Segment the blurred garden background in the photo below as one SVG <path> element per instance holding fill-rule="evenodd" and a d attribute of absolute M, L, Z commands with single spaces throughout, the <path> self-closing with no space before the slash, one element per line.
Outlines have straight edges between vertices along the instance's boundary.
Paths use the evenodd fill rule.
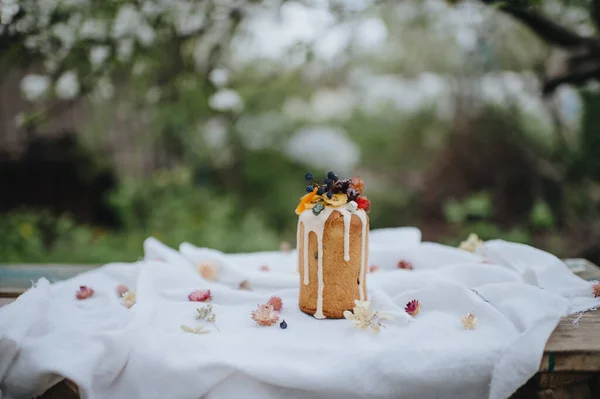
<path fill-rule="evenodd" d="M 0 262 L 90 263 L 137 260 L 144 239 L 151 235 L 174 247 L 185 241 L 230 252 L 275 250 L 285 241 L 295 244 L 297 201 L 304 193 L 304 173 L 322 176 L 330 169 L 342 176 L 361 176 L 366 182 L 365 193 L 372 202 L 371 227 L 417 226 L 426 239 L 456 245 L 472 231 L 484 239 L 498 238 L 531 244 L 562 257 L 583 257 L 600 264 L 600 83 L 599 2 L 594 0 L 513 1 L 463 0 L 328 0 L 137 0 L 1 0 L 0 5 Z"/>

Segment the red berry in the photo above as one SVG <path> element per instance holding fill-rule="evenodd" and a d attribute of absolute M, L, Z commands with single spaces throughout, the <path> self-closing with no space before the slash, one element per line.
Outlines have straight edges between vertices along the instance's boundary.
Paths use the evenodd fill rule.
<path fill-rule="evenodd" d="M 413 270 L 413 267 L 411 263 L 407 261 L 402 260 L 398 262 L 398 268 L 400 269 Z"/>
<path fill-rule="evenodd" d="M 370 201 L 365 197 L 360 197 L 355 200 L 357 203 L 359 209 L 364 209 L 366 213 L 370 211 Z"/>

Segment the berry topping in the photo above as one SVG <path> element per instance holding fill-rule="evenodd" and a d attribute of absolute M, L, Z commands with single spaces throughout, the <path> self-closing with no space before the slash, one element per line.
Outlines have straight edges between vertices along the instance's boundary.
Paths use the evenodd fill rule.
<path fill-rule="evenodd" d="M 331 172 L 328 172 L 327 177 L 328 178 L 333 181 L 334 181 L 334 182 L 338 180 L 338 177 L 333 171 L 329 171 Z"/>
<path fill-rule="evenodd" d="M 331 199 L 333 195 L 333 194 L 330 190 L 329 193 L 328 191 L 326 195 L 327 197 L 327 198 Z"/>
<path fill-rule="evenodd" d="M 319 187 L 317 191 L 317 195 L 323 195 L 326 191 L 327 190 L 325 186 L 319 186 Z"/>
<path fill-rule="evenodd" d="M 313 191 L 313 187 L 312 185 L 308 185 L 306 186 L 306 190 L 308 193 L 312 193 Z"/>
<path fill-rule="evenodd" d="M 287 328 L 287 324 L 284 319 L 280 324 L 280 328 L 282 329 L 286 329 Z"/>
<path fill-rule="evenodd" d="M 306 173 L 305 176 L 305 180 L 307 181 L 311 181 L 313 179 L 313 175 L 310 173 Z"/>
<path fill-rule="evenodd" d="M 359 196 L 360 195 L 357 189 L 353 188 L 349 188 L 346 192 L 346 194 L 348 198 L 349 201 L 356 201 L 356 200 Z"/>
<path fill-rule="evenodd" d="M 359 209 L 364 209 L 366 213 L 370 211 L 370 201 L 365 197 L 360 197 L 356 199 L 357 204 Z"/>

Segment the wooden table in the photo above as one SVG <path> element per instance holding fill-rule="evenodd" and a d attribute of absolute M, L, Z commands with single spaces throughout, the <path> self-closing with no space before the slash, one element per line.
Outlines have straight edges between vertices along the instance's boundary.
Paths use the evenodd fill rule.
<path fill-rule="evenodd" d="M 600 310 L 585 313 L 579 318 L 575 316 L 570 316 L 562 320 L 552 334 L 547 342 L 538 373 L 509 399 L 600 399 Z M 68 380 L 64 380 L 44 393 L 41 399 L 72 399 L 79 398 L 76 386 Z M 51 276 L 71 277 L 71 273 L 80 272 L 93 267 L 88 265 L 83 267 L 62 265 L 53 271 L 54 266 L 14 266 L 9 267 L 25 268 L 26 272 L 20 273 L 29 276 L 34 268 L 41 269 Z M 2 272 L 4 266 L 0 265 L 0 306 L 12 301 L 24 291 L 23 287 L 17 288 L 11 288 L 5 285 L 6 269 Z M 600 267 L 585 262 L 577 274 L 588 280 L 600 280 Z M 15 284 L 14 277 L 11 283 Z"/>

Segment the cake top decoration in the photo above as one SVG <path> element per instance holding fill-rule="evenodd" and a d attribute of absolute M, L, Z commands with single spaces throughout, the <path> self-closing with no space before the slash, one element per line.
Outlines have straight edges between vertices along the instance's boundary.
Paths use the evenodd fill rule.
<path fill-rule="evenodd" d="M 362 208 L 365 212 L 370 212 L 370 201 L 363 195 L 364 183 L 360 177 L 347 178 L 341 179 L 331 170 L 324 179 L 322 183 L 316 181 L 311 173 L 306 173 L 305 180 L 310 183 L 305 188 L 307 194 L 302 197 L 295 211 L 298 216 L 306 210 L 312 210 L 313 214 L 317 215 L 324 210 L 326 206 L 337 207 L 348 204 L 348 207 L 352 212 Z"/>

